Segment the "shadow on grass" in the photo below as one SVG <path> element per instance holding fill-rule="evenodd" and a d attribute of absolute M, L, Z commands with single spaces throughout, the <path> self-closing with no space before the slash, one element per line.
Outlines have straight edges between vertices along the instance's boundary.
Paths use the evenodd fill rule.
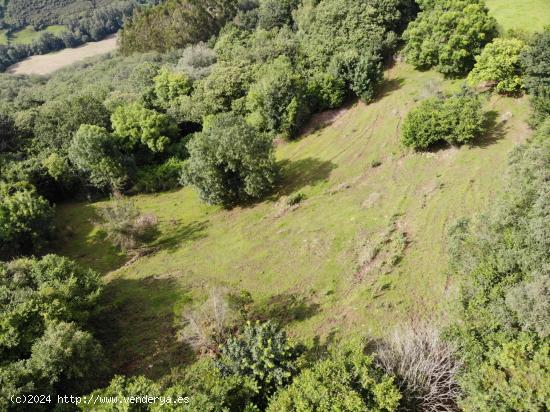
<path fill-rule="evenodd" d="M 307 158 L 295 161 L 285 160 L 279 162 L 279 166 L 281 170 L 281 179 L 280 183 L 275 190 L 275 197 L 286 196 L 304 187 L 312 185 L 322 181 L 326 181 L 330 176 L 331 172 L 338 166 L 330 161 L 324 161 L 313 158 Z"/>
<path fill-rule="evenodd" d="M 209 221 L 201 221 L 195 222 L 185 225 L 180 224 L 178 220 L 170 222 L 174 229 L 169 229 L 167 234 L 158 238 L 158 240 L 151 245 L 167 251 L 172 251 L 176 250 L 184 243 L 198 240 L 206 237 L 205 231 L 209 225 Z"/>
<path fill-rule="evenodd" d="M 488 111 L 485 115 L 484 129 L 488 131 L 483 135 L 473 141 L 472 144 L 473 146 L 482 147 L 487 147 L 492 145 L 505 138 L 508 129 L 507 126 L 507 120 L 503 119 L 499 121 L 498 117 L 499 113 L 493 110 L 492 111 Z"/>
<path fill-rule="evenodd" d="M 98 272 L 104 274 L 117 269 L 124 265 L 128 258 L 107 240 L 106 241 L 104 232 L 96 231 L 95 223 L 100 220 L 96 209 L 91 205 L 71 204 L 73 205 L 61 205 L 57 207 L 56 225 L 58 232 L 58 237 L 53 246 L 53 252 L 69 257 L 75 260 L 84 266 L 89 267 Z"/>
<path fill-rule="evenodd" d="M 387 79 L 383 80 L 381 84 L 377 87 L 377 92 L 374 98 L 370 103 L 374 103 L 379 101 L 388 96 L 394 92 L 401 89 L 406 81 L 402 78 Z"/>
<path fill-rule="evenodd" d="M 319 310 L 319 305 L 308 301 L 305 297 L 289 293 L 283 293 L 269 298 L 267 302 L 263 303 L 260 307 L 256 308 L 252 311 L 252 317 L 262 321 L 272 320 L 283 326 L 296 321 L 303 321 L 317 314 Z"/>
<path fill-rule="evenodd" d="M 188 298 L 173 278 L 157 278 L 153 276 L 145 279 L 116 279 L 107 284 L 101 302 L 101 309 L 91 322 L 95 335 L 101 341 L 114 374 L 125 374 L 129 375 L 142 374 L 153 379 L 157 379 L 169 372 L 174 367 L 189 364 L 195 360 L 193 351 L 189 346 L 177 340 L 174 324 L 174 308 Z"/>

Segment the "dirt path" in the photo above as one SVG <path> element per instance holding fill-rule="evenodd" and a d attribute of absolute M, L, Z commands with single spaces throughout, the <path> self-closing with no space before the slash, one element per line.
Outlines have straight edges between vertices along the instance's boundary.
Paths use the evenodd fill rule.
<path fill-rule="evenodd" d="M 7 72 L 13 74 L 27 74 L 46 75 L 67 66 L 89 57 L 107 53 L 117 48 L 117 37 L 115 33 L 101 41 L 89 43 L 76 48 L 65 49 L 61 51 L 44 55 L 32 56 L 8 68 Z"/>

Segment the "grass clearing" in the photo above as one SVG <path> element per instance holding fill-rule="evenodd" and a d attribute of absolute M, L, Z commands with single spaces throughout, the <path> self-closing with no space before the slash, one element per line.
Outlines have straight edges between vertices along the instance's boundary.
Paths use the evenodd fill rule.
<path fill-rule="evenodd" d="M 8 45 L 9 41 L 8 37 L 6 33 L 6 30 L 0 30 L 0 45 Z"/>
<path fill-rule="evenodd" d="M 29 44 L 40 37 L 41 34 L 47 32 L 57 35 L 61 34 L 62 32 L 66 30 L 66 27 L 62 25 L 52 25 L 43 30 L 39 31 L 35 31 L 32 27 L 28 27 L 12 34 L 9 39 L 10 43 L 17 44 Z"/>
<path fill-rule="evenodd" d="M 303 339 L 352 334 L 381 336 L 410 315 L 443 312 L 448 298 L 453 292 L 454 279 L 448 277 L 445 244 L 447 226 L 457 218 L 485 209 L 499 187 L 509 151 L 531 133 L 525 123 L 529 108 L 526 98 L 492 97 L 487 104 L 493 126 L 489 135 L 471 147 L 446 148 L 426 153 L 413 153 L 403 149 L 399 142 L 401 121 L 417 100 L 432 94 L 437 87 L 456 90 L 460 82 L 444 81 L 438 73 L 416 71 L 404 63 L 387 71 L 384 86 L 377 101 L 367 106 L 359 102 L 341 110 L 314 117 L 308 134 L 298 141 L 278 144 L 277 157 L 283 169 L 283 182 L 271 199 L 248 207 L 226 210 L 202 204 L 191 187 L 163 194 L 136 196 L 136 204 L 145 212 L 158 215 L 161 234 L 153 244 L 159 251 L 130 264 L 105 241 L 93 223 L 96 209 L 105 203 L 59 205 L 57 209 L 62 237 L 57 251 L 101 271 L 108 282 L 106 296 L 107 313 L 101 321 L 102 337 L 117 372 L 142 373 L 156 378 L 177 364 L 189 360 L 190 352 L 174 338 L 183 310 L 204 301 L 211 287 L 221 286 L 250 291 L 256 302 L 289 328 L 290 333 Z M 286 197 L 299 192 L 304 195 L 301 202 L 289 208 Z"/>
<path fill-rule="evenodd" d="M 511 29 L 518 29 L 530 32 L 542 31 L 544 27 L 550 25 L 550 2 L 547 0 L 485 0 L 493 16 L 497 19 L 502 32 L 506 32 Z"/>

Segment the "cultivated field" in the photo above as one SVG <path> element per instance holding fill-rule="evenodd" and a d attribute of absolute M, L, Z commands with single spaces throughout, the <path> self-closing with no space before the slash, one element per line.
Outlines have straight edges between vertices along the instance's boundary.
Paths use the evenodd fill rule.
<path fill-rule="evenodd" d="M 42 75 L 46 75 L 67 66 L 82 60 L 86 58 L 111 52 L 117 48 L 117 39 L 115 34 L 101 41 L 89 43 L 76 48 L 65 49 L 58 52 L 41 55 L 32 56 L 23 61 L 8 68 L 7 72 L 13 74 Z"/>
<path fill-rule="evenodd" d="M 157 252 L 125 265 L 128 258 L 117 253 L 93 224 L 103 203 L 58 205 L 58 215 L 64 238 L 57 251 L 102 272 L 108 282 L 105 300 L 109 315 L 102 320 L 105 343 L 117 371 L 160 376 L 189 353 L 174 339 L 183 311 L 203 301 L 211 288 L 222 285 L 237 290 L 249 290 L 268 316 L 288 326 L 289 332 L 306 340 L 355 333 L 379 337 L 410 316 L 443 313 L 456 282 L 447 275 L 446 230 L 457 218 L 484 210 L 499 189 L 509 152 L 527 136 L 528 100 L 496 97 L 485 103 L 492 132 L 471 147 L 455 148 L 443 147 L 428 153 L 413 153 L 403 149 L 399 141 L 401 120 L 419 99 L 433 94 L 439 88 L 457 90 L 460 82 L 445 81 L 435 72 L 419 72 L 402 63 L 385 73 L 387 78 L 378 100 L 368 106 L 356 102 L 342 110 L 317 116 L 302 139 L 291 143 L 280 143 L 276 153 L 283 169 L 283 183 L 268 201 L 228 211 L 204 205 L 190 187 L 164 194 L 137 196 L 136 203 L 145 212 L 156 214 L 161 221 L 161 235 L 151 245 Z M 288 195 L 303 192 L 305 201 L 290 208 L 285 201 Z"/>

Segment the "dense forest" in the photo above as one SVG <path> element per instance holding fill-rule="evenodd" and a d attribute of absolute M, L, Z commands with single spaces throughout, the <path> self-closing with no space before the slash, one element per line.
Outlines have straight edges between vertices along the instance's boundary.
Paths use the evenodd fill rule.
<path fill-rule="evenodd" d="M 500 33 L 483 0 L 173 0 L 137 8 L 137 2 L 32 2 L 10 0 L 1 8 L 4 24 L 39 26 L 62 22 L 70 28 L 65 39 L 41 39 L 64 44 L 41 49 L 38 43 L 19 53 L 15 47 L 0 48 L 0 69 L 25 56 L 97 39 L 120 28 L 120 53 L 78 64 L 47 77 L 0 76 L 0 409 L 10 411 L 48 410 L 139 411 L 544 411 L 550 409 L 550 231 L 550 29 L 540 33 L 514 32 Z M 427 157 L 438 151 L 474 145 L 496 129 L 485 104 L 492 96 L 529 98 L 531 137 L 511 151 L 502 188 L 481 215 L 455 220 L 448 228 L 448 272 L 460 283 L 444 325 L 431 324 L 429 316 L 393 337 L 375 339 L 366 332 L 354 339 L 308 340 L 291 334 L 246 291 L 223 287 L 211 288 L 205 301 L 186 315 L 178 335 L 192 353 L 159 379 L 144 375 L 124 376 L 112 370 L 107 353 L 110 340 L 100 322 L 105 319 L 106 283 L 99 273 L 55 252 L 60 233 L 55 220 L 57 204 L 111 199 L 98 218 L 104 240 L 137 261 L 151 251 L 146 245 L 158 234 L 158 217 L 141 211 L 132 196 L 193 187 L 203 202 L 227 210 L 249 208 L 279 193 L 284 169 L 276 154 L 277 146 L 299 141 L 314 115 L 361 101 L 366 111 L 385 91 L 384 72 L 403 60 L 417 71 L 433 70 L 458 86 L 416 99 L 398 128 L 402 150 Z M 88 401 L 130 397 L 155 397 L 155 402 L 90 405 Z M 306 200 L 298 191 L 285 199 L 289 209 Z M 56 405 L 65 394 L 79 396 L 77 405 Z M 43 402 L 19 402 L 33 395 L 43 396 Z M 395 227 L 380 244 L 393 242 Z M 379 168 L 381 161 L 373 161 L 368 170 Z M 394 255 L 389 264 L 398 265 L 400 256 Z M 404 252 L 408 239 L 400 238 Z"/>

